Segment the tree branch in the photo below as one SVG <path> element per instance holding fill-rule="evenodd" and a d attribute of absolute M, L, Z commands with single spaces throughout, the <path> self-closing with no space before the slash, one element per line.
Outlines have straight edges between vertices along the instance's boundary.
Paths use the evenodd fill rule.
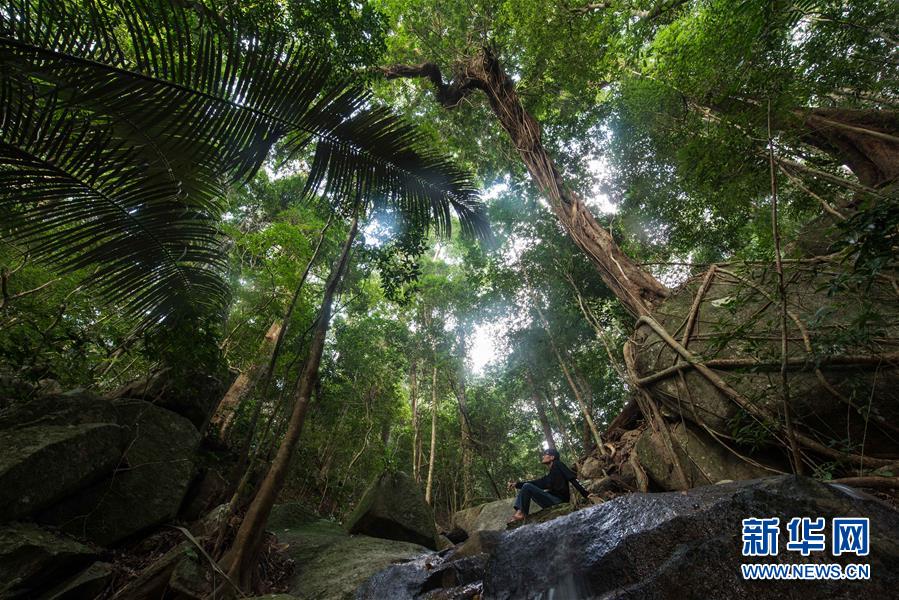
<path fill-rule="evenodd" d="M 434 63 L 425 62 L 418 65 L 403 65 L 399 64 L 378 68 L 378 71 L 384 75 L 386 79 L 411 78 L 427 78 L 434 86 L 437 100 L 445 109 L 455 109 L 474 89 L 482 89 L 481 83 L 473 78 L 461 75 L 448 84 L 444 82 L 440 68 Z"/>

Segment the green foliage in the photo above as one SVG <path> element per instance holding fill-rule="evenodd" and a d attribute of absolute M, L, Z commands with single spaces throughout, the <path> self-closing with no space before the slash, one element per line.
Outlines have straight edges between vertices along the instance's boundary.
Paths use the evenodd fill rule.
<path fill-rule="evenodd" d="M 88 281 L 138 319 L 144 327 L 157 326 L 178 310 L 220 315 L 227 301 L 221 236 L 217 227 L 224 184 L 248 179 L 259 169 L 277 140 L 289 157 L 302 151 L 313 139 L 317 141 L 304 192 L 320 192 L 338 205 L 403 206 L 408 218 L 421 225 L 433 223 L 439 232 L 449 232 L 451 206 L 459 216 L 463 232 L 483 236 L 487 232 L 468 176 L 438 154 L 424 147 L 420 135 L 384 108 L 370 106 L 368 94 L 348 81 L 333 81 L 330 64 L 284 34 L 250 26 L 240 13 L 220 15 L 199 4 L 192 9 L 175 2 L 151 7 L 138 0 L 129 0 L 112 7 L 92 3 L 9 0 L 0 18 L 0 44 L 4 49 L 3 89 L 4 113 L 0 154 L 5 193 L 0 198 L 6 238 L 29 245 L 30 253 L 66 271 L 98 264 Z"/>

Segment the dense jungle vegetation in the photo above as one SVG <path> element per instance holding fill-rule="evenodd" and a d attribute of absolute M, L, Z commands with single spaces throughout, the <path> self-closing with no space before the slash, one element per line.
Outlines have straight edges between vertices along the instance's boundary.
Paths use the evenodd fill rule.
<path fill-rule="evenodd" d="M 267 519 L 274 503 L 299 502 L 324 518 L 343 519 L 384 469 L 409 473 L 438 517 L 506 496 L 507 481 L 542 475 L 538 449 L 556 446 L 568 463 L 621 451 L 609 427 L 672 426 L 686 418 L 755 465 L 825 479 L 864 478 L 875 490 L 894 488 L 899 449 L 897 236 L 899 220 L 899 9 L 893 0 L 544 0 L 361 0 L 4 0 L 0 15 L 0 410 L 37 396 L 78 390 L 102 396 L 157 376 L 188 396 L 216 392 L 214 407 L 201 420 L 205 461 L 223 473 L 233 518 L 206 547 L 239 588 L 253 589 Z M 717 393 L 739 408 L 682 408 Z"/>

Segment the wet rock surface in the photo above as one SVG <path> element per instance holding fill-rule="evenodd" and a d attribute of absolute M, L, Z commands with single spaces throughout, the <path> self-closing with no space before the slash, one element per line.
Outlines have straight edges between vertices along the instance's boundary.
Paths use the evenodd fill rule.
<path fill-rule="evenodd" d="M 682 600 L 689 598 L 807 598 L 894 597 L 899 585 L 899 513 L 876 500 L 852 490 L 846 490 L 802 478 L 781 477 L 697 488 L 685 493 L 635 494 L 578 512 L 549 523 L 527 527 L 508 533 L 491 557 L 484 582 L 485 598 L 668 598 Z M 786 551 L 786 522 L 793 517 L 825 517 L 829 525 L 831 517 L 865 516 L 871 518 L 871 554 L 867 557 L 833 557 L 824 552 L 805 558 L 800 553 Z M 869 563 L 874 577 L 869 581 L 743 581 L 740 563 Z M 741 555 L 742 518 L 765 516 L 781 518 L 780 552 L 777 557 L 745 558 Z M 534 559 L 523 558 L 522 547 L 543 549 Z"/>
<path fill-rule="evenodd" d="M 685 492 L 629 495 L 540 524 L 527 525 L 499 534 L 499 541 L 484 548 L 490 557 L 480 567 L 476 560 L 454 568 L 467 574 L 463 578 L 447 578 L 447 585 L 432 587 L 454 563 L 488 555 L 482 553 L 462 558 L 452 551 L 430 555 L 404 565 L 395 565 L 376 574 L 358 590 L 357 598 L 470 598 L 481 591 L 485 599 L 541 598 L 666 599 L 676 600 L 726 598 L 754 600 L 792 598 L 896 598 L 899 581 L 899 513 L 882 502 L 850 488 L 820 483 L 810 479 L 785 476 L 703 487 Z M 745 581 L 739 568 L 742 563 L 787 564 L 870 564 L 870 581 L 829 580 L 807 581 Z M 833 517 L 866 517 L 870 519 L 870 556 L 831 556 L 830 522 Z M 752 517 L 780 517 L 779 553 L 776 557 L 750 558 L 742 557 L 742 519 Z M 786 523 L 793 517 L 825 517 L 828 551 L 813 553 L 808 557 L 786 550 Z"/>

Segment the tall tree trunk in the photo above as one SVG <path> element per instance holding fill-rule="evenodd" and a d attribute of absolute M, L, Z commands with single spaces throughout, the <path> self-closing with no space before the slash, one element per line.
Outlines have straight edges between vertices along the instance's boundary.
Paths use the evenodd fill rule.
<path fill-rule="evenodd" d="M 413 430 L 412 445 L 412 468 L 414 481 L 421 483 L 420 468 L 420 453 L 421 449 L 420 440 L 420 428 L 419 409 L 417 396 L 418 392 L 417 377 L 417 361 L 413 358 L 410 368 L 409 378 L 410 382 L 410 390 L 412 414 L 412 426 Z"/>
<path fill-rule="evenodd" d="M 432 505 L 432 496 L 433 476 L 435 463 L 436 449 L 437 411 L 437 359 L 435 354 L 434 360 L 434 364 L 432 372 L 431 398 L 431 434 L 430 449 L 428 473 L 426 487 L 425 500 L 427 504 Z"/>
<path fill-rule="evenodd" d="M 580 196 L 566 185 L 552 159 L 542 145 L 540 124 L 524 108 L 515 90 L 514 83 L 504 71 L 491 50 L 486 48 L 454 67 L 456 79 L 449 84 L 444 83 L 439 68 L 432 63 L 411 66 L 397 65 L 382 68 L 381 72 L 388 78 L 427 78 L 434 84 L 438 101 L 448 110 L 457 107 L 466 96 L 476 89 L 482 90 L 487 96 L 493 111 L 502 126 L 507 132 L 532 178 L 546 197 L 554 213 L 575 242 L 594 264 L 604 282 L 633 315 L 649 315 L 653 306 L 666 297 L 669 291 L 666 287 L 622 252 L 612 235 L 597 222 Z"/>
<path fill-rule="evenodd" d="M 452 386 L 457 399 L 460 419 L 460 443 L 462 458 L 462 476 L 463 498 L 462 503 L 464 507 L 470 506 L 473 500 L 472 468 L 473 456 L 473 444 L 466 395 L 464 376 L 460 369 L 458 383 Z"/>
<path fill-rule="evenodd" d="M 260 388 L 262 397 L 255 407 L 252 415 L 248 433 L 241 447 L 237 453 L 240 458 L 235 473 L 235 479 L 241 475 L 250 460 L 250 454 L 249 450 L 256 432 L 258 421 L 261 413 L 262 401 L 267 394 L 270 387 L 275 368 L 281 352 L 286 333 L 288 329 L 302 289 L 314 263 L 317 259 L 327 232 L 334 218 L 333 212 L 323 227 L 321 231 L 315 248 L 307 263 L 293 294 L 290 302 L 282 320 L 282 326 L 278 332 L 274 347 L 261 381 Z"/>
<path fill-rule="evenodd" d="M 467 341 L 464 329 L 460 327 L 457 332 L 460 348 L 459 352 L 460 358 L 457 376 L 457 385 L 452 386 L 458 402 L 460 418 L 461 451 L 462 457 L 462 482 L 463 494 L 462 505 L 466 507 L 470 506 L 473 500 L 472 466 L 473 460 L 473 443 L 471 433 L 471 426 L 467 404 L 465 378 L 465 365 L 464 361 L 467 354 Z"/>
<path fill-rule="evenodd" d="M 258 381 L 264 367 L 262 361 L 268 362 L 273 351 L 276 340 L 280 333 L 281 325 L 280 321 L 274 321 L 265 335 L 263 342 L 257 353 L 255 361 L 250 368 L 239 374 L 220 402 L 210 422 L 218 429 L 220 439 L 225 440 L 236 413 L 237 408 L 242 399 L 253 390 Z"/>
<path fill-rule="evenodd" d="M 578 403 L 587 425 L 592 435 L 598 450 L 601 454 L 607 453 L 602 442 L 601 437 L 590 413 L 589 407 L 585 399 L 582 391 L 575 382 L 571 373 L 560 351 L 556 345 L 549 327 L 549 324 L 538 304 L 535 303 L 535 307 L 554 353 L 566 379 Z"/>
<path fill-rule="evenodd" d="M 572 455 L 575 453 L 575 447 L 570 438 L 564 423 L 561 417 L 561 414 L 552 396 L 548 393 L 544 393 L 544 398 L 550 406 L 557 423 L 560 432 L 566 448 Z"/>
<path fill-rule="evenodd" d="M 554 439 L 550 423 L 545 410 L 542 399 L 539 394 L 537 387 L 532 375 L 529 371 L 525 371 L 525 376 L 531 390 L 532 399 L 540 421 L 544 434 L 545 440 L 549 448 L 557 449 Z"/>
<path fill-rule="evenodd" d="M 260 544 L 268 517 L 287 475 L 292 457 L 299 440 L 311 393 L 317 377 L 329 325 L 334 298 L 347 264 L 351 248 L 358 229 L 358 215 L 354 215 L 348 234 L 340 255 L 335 262 L 325 286 L 320 313 L 313 332 L 312 339 L 296 393 L 294 406 L 287 429 L 274 460 L 248 509 L 230 550 L 223 559 L 223 566 L 232 580 L 245 589 L 249 587 Z"/>

